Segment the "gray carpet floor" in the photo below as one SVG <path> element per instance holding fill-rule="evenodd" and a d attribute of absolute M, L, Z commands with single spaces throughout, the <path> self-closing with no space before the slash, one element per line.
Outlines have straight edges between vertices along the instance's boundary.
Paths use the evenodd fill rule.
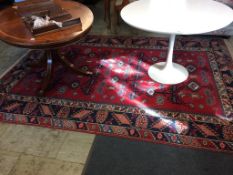
<path fill-rule="evenodd" d="M 233 154 L 214 152 L 203 150 L 193 149 L 156 144 L 149 143 L 109 137 L 97 136 L 93 145 L 92 150 L 89 155 L 83 175 L 233 175 Z"/>

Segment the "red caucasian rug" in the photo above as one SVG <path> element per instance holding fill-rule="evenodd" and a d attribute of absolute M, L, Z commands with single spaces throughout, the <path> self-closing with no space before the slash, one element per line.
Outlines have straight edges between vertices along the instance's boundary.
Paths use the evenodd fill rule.
<path fill-rule="evenodd" d="M 91 70 L 96 73 L 91 77 L 87 77 L 73 74 L 58 64 L 55 69 L 51 86 L 43 98 L 36 96 L 41 80 L 45 73 L 45 68 L 30 68 L 30 63 L 38 57 L 39 51 L 32 51 L 19 62 L 1 78 L 0 109 L 0 121 L 5 122 L 38 126 L 100 134 L 159 143 L 233 153 L 233 79 L 232 75 L 233 65 L 232 59 L 222 39 L 190 38 L 177 38 L 174 60 L 187 68 L 190 74 L 189 78 L 183 83 L 176 85 L 162 85 L 151 80 L 147 74 L 148 66 L 157 62 L 164 61 L 166 57 L 168 40 L 160 38 L 138 38 L 95 36 L 88 36 L 78 43 L 62 49 L 61 52 L 83 70 Z"/>

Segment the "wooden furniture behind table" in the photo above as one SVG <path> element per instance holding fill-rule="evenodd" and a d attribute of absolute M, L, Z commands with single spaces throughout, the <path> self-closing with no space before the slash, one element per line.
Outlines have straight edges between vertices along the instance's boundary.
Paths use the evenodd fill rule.
<path fill-rule="evenodd" d="M 15 8 L 9 7 L 1 11 L 0 12 L 0 39 L 5 42 L 9 44 L 14 46 L 27 48 L 34 49 L 39 49 L 46 53 L 42 59 L 46 60 L 47 64 L 47 71 L 46 76 L 42 82 L 41 88 L 38 95 L 43 95 L 48 87 L 51 78 L 53 66 L 53 63 L 55 59 L 59 60 L 64 66 L 68 68 L 72 71 L 76 73 L 80 73 L 84 75 L 92 75 L 92 72 L 87 71 L 87 72 L 78 69 L 64 57 L 60 57 L 58 51 L 59 48 L 66 45 L 71 43 L 77 41 L 88 33 L 91 28 L 94 19 L 93 14 L 89 8 L 82 4 L 77 2 L 64 0 L 54 0 L 54 2 L 61 6 L 65 10 L 69 12 L 73 18 L 80 18 L 81 20 L 82 26 L 78 25 L 74 25 L 45 33 L 37 36 L 33 36 L 31 32 L 30 32 L 17 12 Z M 25 1 L 29 4 L 34 1 Z"/>
<path fill-rule="evenodd" d="M 125 6 L 131 2 L 133 0 L 104 0 L 104 8 L 105 12 L 104 15 L 104 19 L 107 23 L 108 28 L 113 30 L 114 32 L 115 30 L 115 26 L 119 24 L 120 16 L 120 12 L 124 6 Z"/>

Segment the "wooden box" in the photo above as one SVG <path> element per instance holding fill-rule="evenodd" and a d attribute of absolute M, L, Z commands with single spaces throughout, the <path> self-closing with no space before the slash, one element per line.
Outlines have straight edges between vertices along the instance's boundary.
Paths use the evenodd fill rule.
<path fill-rule="evenodd" d="M 22 18 L 27 27 L 33 35 L 37 35 L 52 31 L 62 29 L 56 25 L 52 23 L 46 26 L 39 28 L 33 28 L 33 21 L 31 17 L 32 16 L 36 16 L 45 18 L 46 16 L 50 17 L 50 20 L 54 20 L 62 23 L 62 28 L 75 25 L 79 25 L 80 26 L 80 30 L 82 30 L 82 26 L 80 18 L 72 18 L 72 17 L 67 11 L 62 8 L 52 0 L 32 0 L 23 2 L 16 3 L 15 2 L 14 7 Z"/>

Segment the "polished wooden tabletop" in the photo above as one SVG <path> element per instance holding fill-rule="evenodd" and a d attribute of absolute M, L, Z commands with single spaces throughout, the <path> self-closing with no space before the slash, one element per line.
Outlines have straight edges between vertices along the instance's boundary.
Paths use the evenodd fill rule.
<path fill-rule="evenodd" d="M 82 29 L 80 32 L 80 26 L 76 25 L 64 28 L 54 31 L 42 34 L 43 35 L 33 36 L 27 28 L 15 9 L 11 7 L 9 7 L 1 11 L 0 12 L 0 40 L 1 40 L 9 44 L 21 47 L 41 49 L 45 48 L 49 48 L 58 47 L 75 41 L 79 39 L 85 35 L 91 28 L 94 19 L 93 14 L 89 8 L 82 4 L 77 2 L 66 0 L 54 0 L 54 2 L 60 5 L 60 6 L 71 14 L 73 18 L 80 18 L 82 23 Z"/>

